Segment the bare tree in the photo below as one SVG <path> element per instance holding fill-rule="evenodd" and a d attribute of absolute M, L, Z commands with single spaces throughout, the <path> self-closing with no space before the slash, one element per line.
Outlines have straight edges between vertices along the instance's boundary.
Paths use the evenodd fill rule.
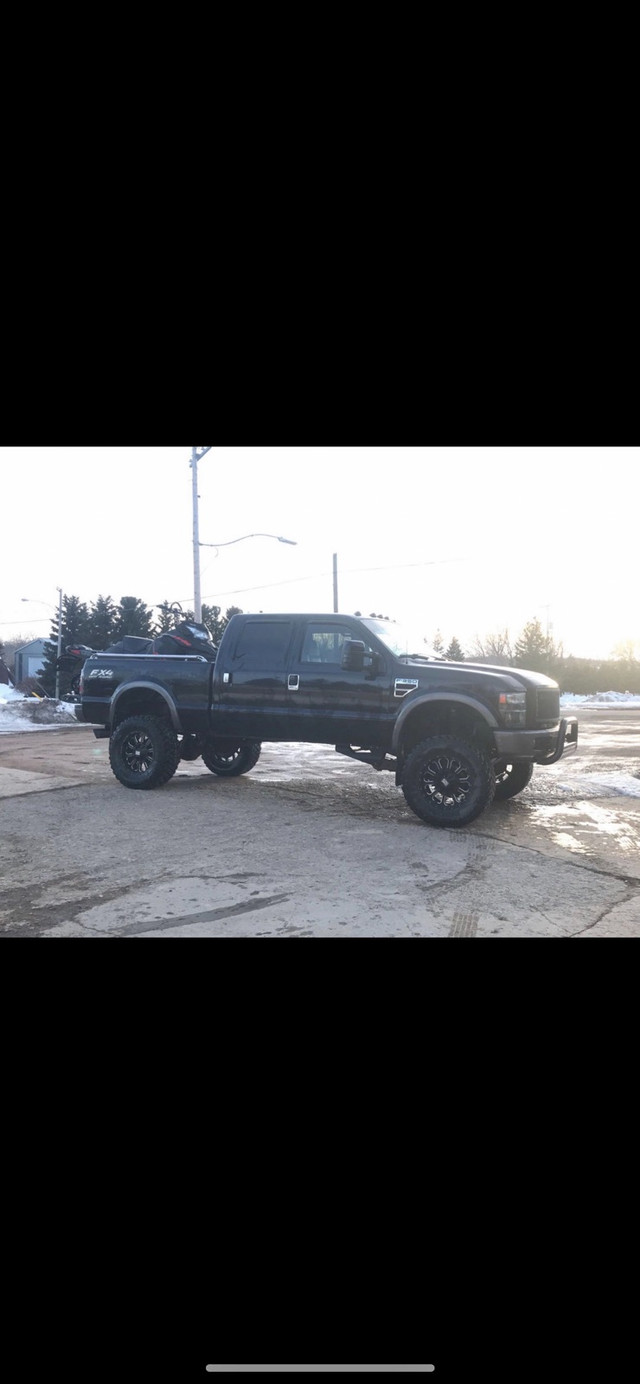
<path fill-rule="evenodd" d="M 29 634 L 20 634 L 2 642 L 3 644 L 2 656 L 9 669 L 13 672 L 14 664 L 14 658 L 16 650 L 24 646 L 34 637 Z"/>
<path fill-rule="evenodd" d="M 640 641 L 629 638 L 617 644 L 612 652 L 612 657 L 630 665 L 637 661 L 640 655 Z"/>
<path fill-rule="evenodd" d="M 497 631 L 481 638 L 476 636 L 472 650 L 472 657 L 491 662 L 511 662 L 513 658 L 513 650 L 508 628 L 501 631 Z"/>

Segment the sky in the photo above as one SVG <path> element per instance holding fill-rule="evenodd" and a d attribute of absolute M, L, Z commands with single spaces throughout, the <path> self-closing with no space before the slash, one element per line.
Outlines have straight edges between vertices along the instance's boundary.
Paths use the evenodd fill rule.
<path fill-rule="evenodd" d="M 200 555 L 202 601 L 251 611 L 331 611 L 333 607 L 333 554 L 337 553 L 339 611 L 383 614 L 419 627 L 429 641 L 439 629 L 446 644 L 455 635 L 468 653 L 475 639 L 507 627 L 515 640 L 527 621 L 537 617 L 569 655 L 606 659 L 621 641 L 640 640 L 640 603 L 638 599 L 638 516 L 640 512 L 640 448 L 213 448 L 198 461 L 199 521 L 201 544 Z M 48 637 L 58 587 L 89 602 L 101 595 L 135 595 L 152 607 L 165 599 L 193 608 L 193 506 L 190 447 L 5 447 L 1 448 L 0 639 Z M 294 546 L 245 535 L 267 533 L 296 541 Z"/>

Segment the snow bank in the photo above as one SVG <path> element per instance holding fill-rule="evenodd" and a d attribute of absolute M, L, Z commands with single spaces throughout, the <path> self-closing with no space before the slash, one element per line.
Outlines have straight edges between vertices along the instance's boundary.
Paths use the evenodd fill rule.
<path fill-rule="evenodd" d="M 5 734 L 39 730 L 51 730 L 63 725 L 78 724 L 75 704 L 24 696 L 8 686 L 0 684 L 0 734 Z"/>
<path fill-rule="evenodd" d="M 18 692 L 12 687 L 7 684 L 0 683 L 0 702 L 14 700 L 24 700 L 23 694 Z"/>
<path fill-rule="evenodd" d="M 640 695 L 636 694 L 609 691 L 593 694 L 583 694 L 565 693 L 561 695 L 560 700 L 561 707 L 582 706 L 586 708 L 607 705 L 620 705 L 632 707 L 640 707 Z"/>
<path fill-rule="evenodd" d="M 590 789 L 594 783 L 606 790 L 608 794 L 619 794 L 627 796 L 640 798 L 640 780 L 635 775 L 618 771 L 589 773 L 587 781 Z"/>

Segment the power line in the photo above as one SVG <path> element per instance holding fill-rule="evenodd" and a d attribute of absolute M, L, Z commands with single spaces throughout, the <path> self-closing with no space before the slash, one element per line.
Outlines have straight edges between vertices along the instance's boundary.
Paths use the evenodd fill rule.
<path fill-rule="evenodd" d="M 225 591 L 213 593 L 210 597 L 242 594 L 279 587 L 285 585 L 301 583 L 307 581 L 322 580 L 331 575 L 330 569 L 326 569 L 321 572 L 287 579 L 280 581 L 243 588 L 233 588 Z M 396 571 L 436 565 L 448 565 L 469 562 L 470 558 L 458 559 L 432 560 L 414 563 L 386 565 L 346 569 L 340 569 L 340 575 L 356 574 L 380 571 Z M 0 621 L 0 626 L 15 625 L 26 625 L 30 623 L 41 623 L 36 616 L 27 620 L 15 621 Z M 180 603 L 191 601 L 192 595 L 181 598 L 176 598 Z M 161 605 L 157 601 L 154 605 Z"/>
<path fill-rule="evenodd" d="M 30 623 L 44 623 L 36 617 L 30 617 L 29 619 L 16 621 L 0 621 L 0 626 L 14 625 L 18 625 L 22 626 L 27 625 Z"/>
<path fill-rule="evenodd" d="M 216 592 L 215 596 L 222 596 L 248 593 L 272 588 L 290 584 L 296 584 L 306 581 L 321 580 L 331 575 L 328 568 L 321 572 L 246 588 L 234 588 Z M 460 559 L 434 560 L 424 562 L 406 564 L 346 569 L 340 569 L 340 575 L 353 574 L 380 571 L 394 571 L 433 565 L 443 565 L 466 562 L 472 559 Z M 178 598 L 176 599 L 188 601 L 190 597 Z"/>

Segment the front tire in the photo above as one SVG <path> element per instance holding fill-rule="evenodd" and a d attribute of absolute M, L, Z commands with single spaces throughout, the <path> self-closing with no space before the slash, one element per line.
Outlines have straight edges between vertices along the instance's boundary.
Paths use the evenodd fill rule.
<path fill-rule="evenodd" d="M 496 777 L 495 796 L 495 801 L 504 801 L 521 792 L 530 782 L 533 772 L 533 763 L 529 761 L 522 761 L 514 763 L 508 763 L 504 758 L 494 763 L 494 773 Z"/>
<path fill-rule="evenodd" d="M 495 774 L 489 758 L 480 749 L 448 733 L 428 738 L 416 745 L 407 757 L 402 776 L 402 788 L 407 803 L 415 813 L 430 825 L 437 827 L 462 827 L 478 817 L 492 802 L 495 789 Z"/>
<path fill-rule="evenodd" d="M 177 738 L 170 725 L 160 717 L 140 715 L 127 718 L 118 724 L 110 738 L 109 747 L 109 758 L 113 774 L 123 786 L 136 789 L 150 789 L 162 786 L 169 781 L 175 772 L 179 761 L 179 752 Z"/>
<path fill-rule="evenodd" d="M 216 775 L 224 777 L 235 777 L 250 771 L 259 760 L 261 749 L 261 743 L 252 741 L 236 742 L 229 740 L 215 740 L 211 739 L 203 744 L 201 753 L 203 761 L 208 769 Z"/>

